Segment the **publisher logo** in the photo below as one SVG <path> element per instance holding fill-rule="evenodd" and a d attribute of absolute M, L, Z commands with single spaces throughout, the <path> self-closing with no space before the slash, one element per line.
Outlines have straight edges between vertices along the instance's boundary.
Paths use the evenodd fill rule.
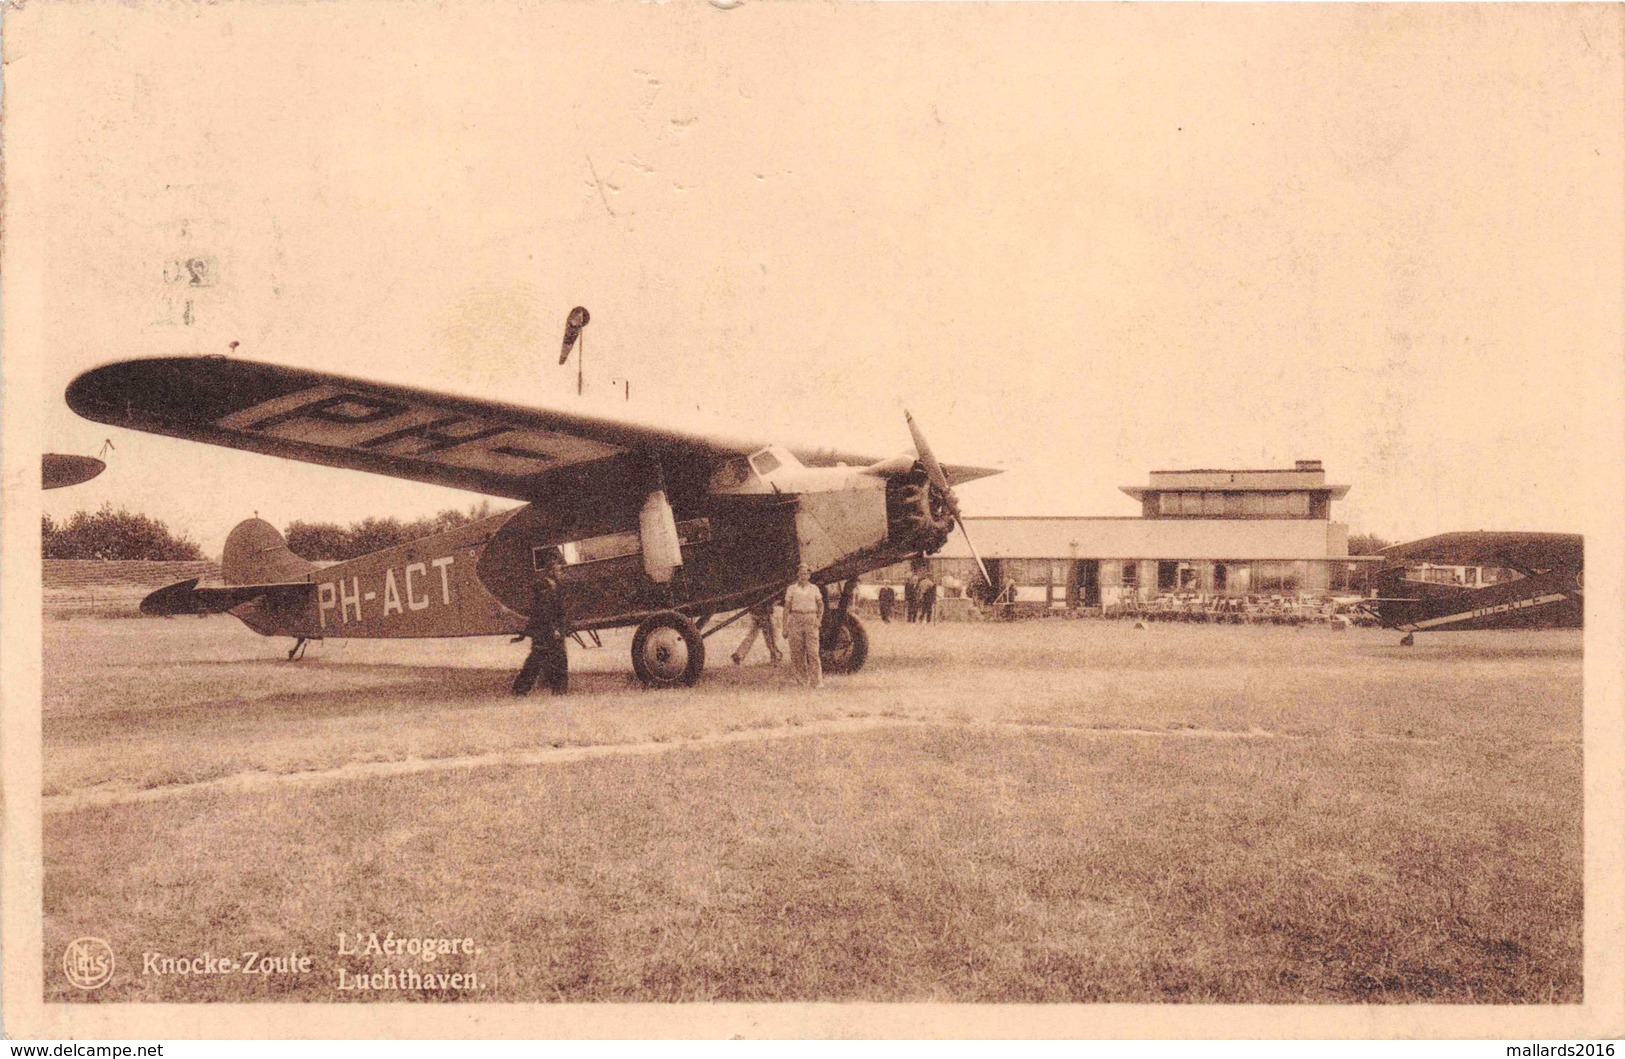
<path fill-rule="evenodd" d="M 93 990 L 104 986 L 112 976 L 114 968 L 114 954 L 107 941 L 93 937 L 82 937 L 71 942 L 64 953 L 63 962 L 64 973 L 72 984 L 80 989 Z"/>

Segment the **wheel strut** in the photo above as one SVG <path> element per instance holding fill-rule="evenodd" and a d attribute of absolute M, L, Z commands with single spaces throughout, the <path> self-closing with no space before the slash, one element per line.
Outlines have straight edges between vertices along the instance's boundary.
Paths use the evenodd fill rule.
<path fill-rule="evenodd" d="M 828 596 L 827 589 L 820 587 L 824 591 L 826 602 L 825 614 L 820 635 L 821 647 L 829 647 L 843 625 L 854 598 L 858 581 L 855 576 L 844 580 L 837 604 L 832 608 L 827 605 Z"/>

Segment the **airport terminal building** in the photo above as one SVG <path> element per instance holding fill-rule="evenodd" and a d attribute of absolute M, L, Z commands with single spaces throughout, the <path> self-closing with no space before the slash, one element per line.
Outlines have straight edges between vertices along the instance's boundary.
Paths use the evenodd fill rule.
<path fill-rule="evenodd" d="M 1331 520 L 1331 502 L 1344 498 L 1350 486 L 1327 483 L 1321 461 L 1303 459 L 1290 469 L 1153 471 L 1147 484 L 1121 487 L 1143 505 L 1141 517 L 968 517 L 968 529 L 998 586 L 1013 582 L 1018 604 L 1062 609 L 1107 607 L 1165 596 L 1319 596 L 1348 589 L 1357 564 L 1348 557 L 1347 526 Z M 953 577 L 969 585 L 981 579 L 962 535 L 956 532 L 942 551 L 928 561 L 935 578 Z M 900 583 L 908 577 L 908 565 L 902 564 L 866 576 L 865 581 Z"/>

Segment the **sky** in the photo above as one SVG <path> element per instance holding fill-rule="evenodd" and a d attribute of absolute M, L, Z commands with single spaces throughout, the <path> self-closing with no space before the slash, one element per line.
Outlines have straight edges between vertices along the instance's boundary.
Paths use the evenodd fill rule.
<path fill-rule="evenodd" d="M 93 455 L 110 439 L 109 470 L 93 483 L 43 496 L 51 516 L 109 504 L 160 517 L 213 553 L 240 518 L 350 520 L 478 504 L 480 496 L 108 428 L 73 416 L 61 393 L 78 372 L 124 357 L 229 352 L 244 357 L 547 407 L 576 407 L 575 369 L 556 366 L 567 311 L 585 305 L 588 396 L 608 402 L 625 379 L 637 416 L 698 418 L 770 441 L 787 437 L 885 456 L 909 447 L 902 409 L 912 409 L 942 459 L 1006 469 L 959 491 L 968 515 L 1137 515 L 1120 488 L 1156 469 L 1289 467 L 1295 459 L 1323 459 L 1330 480 L 1353 486 L 1333 518 L 1395 540 L 1477 528 L 1595 531 L 1621 447 L 1625 172 L 1621 21 L 1610 7 L 918 5 L 221 4 L 203 6 L 35 5 L 7 14 L 7 376 L 37 370 L 40 449 Z"/>

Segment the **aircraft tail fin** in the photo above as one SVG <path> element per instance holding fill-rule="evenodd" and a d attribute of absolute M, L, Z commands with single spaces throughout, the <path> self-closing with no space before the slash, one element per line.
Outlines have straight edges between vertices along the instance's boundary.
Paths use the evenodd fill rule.
<path fill-rule="evenodd" d="M 315 565 L 293 553 L 281 533 L 269 523 L 261 519 L 251 518 L 238 524 L 227 537 L 222 554 L 222 578 L 227 586 L 274 584 L 308 581 Z"/>

